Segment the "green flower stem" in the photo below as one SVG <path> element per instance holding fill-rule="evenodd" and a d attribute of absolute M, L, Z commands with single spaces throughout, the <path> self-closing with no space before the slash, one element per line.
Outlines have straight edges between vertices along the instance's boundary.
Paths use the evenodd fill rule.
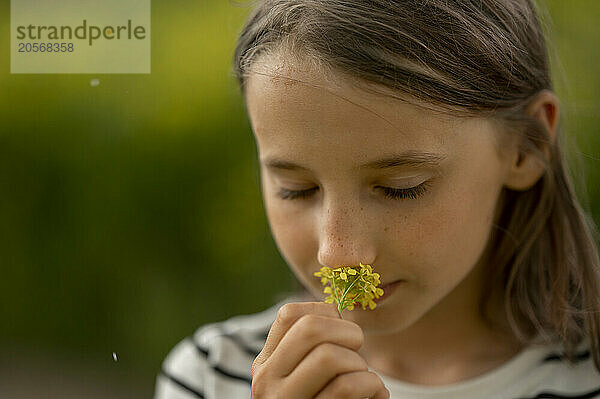
<path fill-rule="evenodd" d="M 357 276 L 353 282 L 348 286 L 343 294 L 342 299 L 342 303 L 344 302 L 347 294 L 350 290 L 356 283 L 359 280 L 360 276 Z M 344 308 L 346 307 L 345 305 Z"/>
<path fill-rule="evenodd" d="M 342 318 L 341 313 L 343 310 L 347 308 L 349 304 L 345 303 L 346 301 L 346 296 L 359 279 L 362 279 L 362 276 L 358 275 L 354 280 L 345 290 L 340 301 L 336 291 L 336 297 L 338 300 L 338 312 L 340 316 L 340 318 Z M 334 288 L 335 290 L 335 280 L 333 280 Z"/>
<path fill-rule="evenodd" d="M 340 308 L 340 302 L 338 293 L 337 288 L 335 283 L 335 279 L 332 279 L 333 290 L 335 294 L 337 302 L 338 302 L 338 306 L 337 308 L 340 319 L 343 319 Z"/>

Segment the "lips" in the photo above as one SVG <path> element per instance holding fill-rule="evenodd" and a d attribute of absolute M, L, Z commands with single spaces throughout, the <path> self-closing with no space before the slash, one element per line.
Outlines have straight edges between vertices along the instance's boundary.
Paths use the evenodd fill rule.
<path fill-rule="evenodd" d="M 384 290 L 384 294 L 378 298 L 374 299 L 374 300 L 377 304 L 392 294 L 397 287 L 404 281 L 402 280 L 398 280 L 384 285 L 382 285 L 378 287 Z"/>

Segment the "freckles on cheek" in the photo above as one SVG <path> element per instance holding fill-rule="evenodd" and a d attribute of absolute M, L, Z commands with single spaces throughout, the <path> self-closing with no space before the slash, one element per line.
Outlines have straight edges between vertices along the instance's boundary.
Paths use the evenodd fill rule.
<path fill-rule="evenodd" d="M 431 262 L 430 266 L 440 272 L 439 277 L 443 276 L 445 270 L 466 270 L 475 265 L 486 246 L 491 226 L 494 204 L 493 195 L 489 192 L 473 192 L 467 195 L 463 192 L 455 194 L 452 198 L 448 198 L 432 211 L 422 216 L 420 226 L 416 228 L 415 236 L 420 246 L 420 253 L 427 257 Z"/>

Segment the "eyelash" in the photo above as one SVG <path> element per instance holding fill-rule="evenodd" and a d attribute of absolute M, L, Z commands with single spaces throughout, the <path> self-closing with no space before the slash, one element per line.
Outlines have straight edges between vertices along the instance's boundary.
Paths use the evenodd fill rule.
<path fill-rule="evenodd" d="M 419 185 L 408 189 L 399 189 L 377 186 L 383 190 L 385 197 L 395 200 L 404 199 L 415 199 L 423 195 L 428 189 L 429 183 L 427 181 Z M 289 190 L 281 188 L 277 195 L 284 200 L 288 200 L 305 199 L 313 194 L 319 187 L 315 187 L 310 189 L 297 191 L 293 190 Z"/>

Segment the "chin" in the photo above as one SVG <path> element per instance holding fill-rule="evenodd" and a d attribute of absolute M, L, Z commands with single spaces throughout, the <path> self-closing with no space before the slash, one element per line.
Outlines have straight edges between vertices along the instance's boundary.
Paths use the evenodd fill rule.
<path fill-rule="evenodd" d="M 362 329 L 364 334 L 373 335 L 388 335 L 401 332 L 409 326 L 405 324 L 398 320 L 392 320 L 386 319 L 374 321 L 372 320 L 368 320 L 364 317 L 349 317 L 349 315 L 344 315 L 344 319 L 352 321 L 358 324 Z"/>
<path fill-rule="evenodd" d="M 363 310 L 359 307 L 352 311 L 345 311 L 343 314 L 344 319 L 352 321 L 360 326 L 365 334 L 379 335 L 399 333 L 417 323 L 423 314 L 405 314 L 402 310 L 407 308 L 401 305 L 400 309 L 398 305 L 389 302 L 378 306 L 373 310 Z"/>

